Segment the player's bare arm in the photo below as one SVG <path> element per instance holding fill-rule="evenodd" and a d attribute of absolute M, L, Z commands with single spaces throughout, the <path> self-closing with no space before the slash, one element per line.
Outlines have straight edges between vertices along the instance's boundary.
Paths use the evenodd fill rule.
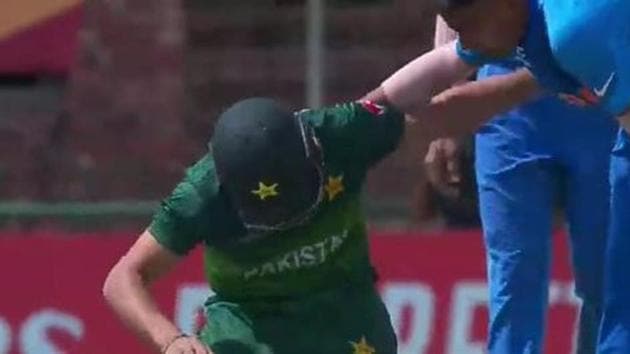
<path fill-rule="evenodd" d="M 388 78 L 376 89 L 362 98 L 376 102 L 388 102 L 404 112 L 410 114 L 420 114 L 426 109 L 434 95 L 449 87 L 456 82 L 465 78 L 473 72 L 475 68 L 462 61 L 457 54 L 454 42 L 450 44 L 437 48 L 419 57 L 400 69 Z"/>
<path fill-rule="evenodd" d="M 453 135 L 462 136 L 472 133 L 488 119 L 497 114 L 501 113 L 518 104 L 533 98 L 539 94 L 540 90 L 533 75 L 526 68 L 514 73 L 474 82 L 462 81 L 458 85 L 437 95 L 432 98 L 426 113 L 412 120 L 426 120 L 422 128 L 434 133 L 436 137 L 440 137 Z M 446 45 L 451 45 L 453 41 L 457 39 L 457 32 L 450 28 L 441 16 L 437 16 L 434 43 L 435 48 Z"/>
<path fill-rule="evenodd" d="M 497 114 L 503 113 L 517 105 L 538 97 L 542 92 L 532 74 L 525 68 L 512 73 L 493 77 L 482 80 L 470 82 L 455 86 L 433 97 L 425 111 L 420 115 L 414 117 L 422 127 L 435 137 L 450 136 L 458 137 L 474 133 L 478 127 Z"/>
<path fill-rule="evenodd" d="M 526 69 L 512 74 L 464 84 L 448 89 L 451 85 L 465 78 L 473 72 L 475 68 L 463 62 L 457 55 L 454 41 L 438 48 L 414 60 L 385 80 L 380 87 L 366 95 L 362 99 L 391 104 L 401 111 L 427 122 L 424 128 L 429 129 L 438 136 L 453 134 L 458 135 L 472 133 L 480 124 L 494 115 L 535 97 L 540 93 L 540 89 L 534 77 Z"/>
<path fill-rule="evenodd" d="M 125 324 L 155 348 L 158 353 L 188 353 L 205 354 L 210 352 L 203 344 L 193 337 L 184 336 L 174 324 L 158 308 L 149 291 L 151 285 L 171 270 L 179 261 L 181 257 L 175 254 L 158 243 L 149 231 L 145 231 L 111 270 L 104 284 L 103 293 L 106 300 L 113 310 Z"/>
<path fill-rule="evenodd" d="M 416 104 L 412 103 L 411 95 L 407 95 L 395 90 L 393 95 L 389 95 L 383 86 L 367 95 L 363 99 L 384 103 L 385 102 L 392 104 L 397 108 L 413 117 L 412 122 L 417 122 L 416 126 L 435 138 L 447 136 L 462 136 L 475 132 L 479 126 L 495 115 L 502 113 L 517 105 L 530 100 L 540 95 L 542 91 L 532 74 L 526 68 L 512 73 L 454 86 L 432 97 L 422 106 L 421 102 L 425 97 L 421 94 L 417 95 Z"/>

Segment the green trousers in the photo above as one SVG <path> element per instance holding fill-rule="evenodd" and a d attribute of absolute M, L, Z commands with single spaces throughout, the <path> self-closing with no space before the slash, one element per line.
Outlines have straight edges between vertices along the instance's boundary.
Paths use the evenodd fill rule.
<path fill-rule="evenodd" d="M 397 350 L 396 338 L 386 308 L 372 285 L 359 288 L 346 288 L 317 294 L 289 301 L 268 301 L 264 303 L 229 302 L 216 297 L 210 298 L 206 305 L 207 324 L 199 335 L 202 341 L 210 347 L 216 354 L 396 354 Z"/>

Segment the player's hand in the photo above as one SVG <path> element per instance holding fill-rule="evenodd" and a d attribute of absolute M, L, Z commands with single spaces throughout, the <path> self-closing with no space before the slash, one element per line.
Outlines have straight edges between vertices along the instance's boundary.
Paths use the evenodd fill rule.
<path fill-rule="evenodd" d="M 459 193 L 459 185 L 461 181 L 459 153 L 460 153 L 458 145 L 454 139 L 448 138 L 443 138 L 432 141 L 426 154 L 424 163 L 427 175 L 428 181 L 436 191 L 445 196 L 452 197 L 457 197 Z"/>
<path fill-rule="evenodd" d="M 163 352 L 165 354 L 213 354 L 211 350 L 195 337 L 193 336 L 185 336 L 174 339 Z"/>

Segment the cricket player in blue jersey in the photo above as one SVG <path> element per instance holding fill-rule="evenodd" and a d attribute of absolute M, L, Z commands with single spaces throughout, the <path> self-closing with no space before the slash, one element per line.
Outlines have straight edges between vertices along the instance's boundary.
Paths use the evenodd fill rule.
<path fill-rule="evenodd" d="M 601 315 L 604 259 L 608 218 L 609 189 L 608 176 L 610 150 L 614 142 L 616 123 L 600 110 L 592 108 L 576 108 L 556 98 L 547 96 L 517 107 L 509 112 L 498 115 L 479 129 L 476 135 L 476 172 L 488 270 L 489 296 L 489 314 L 488 349 L 490 354 L 519 353 L 542 353 L 548 296 L 551 246 L 554 209 L 560 203 L 563 208 L 567 222 L 576 295 L 581 301 L 576 354 L 593 354 Z M 489 65 L 482 67 L 477 75 L 478 79 L 510 73 L 516 68 L 506 65 Z"/>
<path fill-rule="evenodd" d="M 425 114 L 434 96 L 481 65 L 509 58 L 519 60 L 530 72 L 521 71 L 510 75 L 514 83 L 518 83 L 526 90 L 506 96 L 501 103 L 487 109 L 505 110 L 510 106 L 540 94 L 540 87 L 578 102 L 601 105 L 623 125 L 612 153 L 610 169 L 611 193 L 611 218 L 609 239 L 607 248 L 603 319 L 600 334 L 599 353 L 630 354 L 630 280 L 624 273 L 630 266 L 630 141 L 628 135 L 630 125 L 630 2 L 623 0 L 436 0 L 447 23 L 460 34 L 458 43 L 439 48 L 418 58 L 383 82 L 380 88 L 367 96 L 373 100 L 386 100 L 395 96 L 398 103 L 412 106 L 419 117 Z M 458 93 L 477 100 L 488 87 L 482 84 L 474 90 L 460 90 Z"/>
<path fill-rule="evenodd" d="M 604 256 L 608 218 L 609 187 L 608 180 L 608 166 L 616 125 L 602 110 L 591 108 L 581 109 L 553 97 L 547 96 L 497 116 L 478 130 L 476 136 L 476 171 L 479 190 L 479 207 L 484 230 L 490 299 L 490 317 L 488 341 L 488 353 L 541 353 L 548 295 L 553 211 L 559 200 L 564 208 L 568 225 L 577 295 L 582 300 L 576 350 L 576 354 L 591 354 L 595 352 L 598 328 L 601 317 Z M 478 80 L 493 76 L 510 74 L 521 66 L 520 62 L 507 60 L 499 64 L 483 66 L 477 73 Z M 438 19 L 436 34 L 436 46 L 450 42 L 446 33 L 450 30 Z M 444 162 L 426 166 L 449 166 Z M 442 155 L 445 161 L 455 160 Z M 448 172 L 433 175 L 448 176 Z M 568 132 L 566 126 L 573 126 Z"/>

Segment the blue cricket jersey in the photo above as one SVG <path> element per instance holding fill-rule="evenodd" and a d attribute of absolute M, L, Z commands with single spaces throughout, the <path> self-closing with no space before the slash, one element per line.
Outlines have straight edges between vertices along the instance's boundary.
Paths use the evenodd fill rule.
<path fill-rule="evenodd" d="M 530 15 L 525 34 L 516 50 L 509 59 L 516 59 L 530 70 L 542 87 L 553 92 L 577 96 L 590 103 L 600 103 L 611 113 L 620 114 L 630 107 L 630 0 L 523 0 L 529 3 Z M 496 63 L 502 60 L 488 58 L 466 49 L 458 42 L 457 48 L 460 58 L 471 65 L 479 66 L 488 63 Z"/>
<path fill-rule="evenodd" d="M 558 65 L 578 79 L 582 83 L 592 89 L 602 105 L 611 113 L 618 115 L 630 109 L 630 0 L 547 0 L 542 2 L 542 8 L 545 15 L 549 41 L 552 52 Z"/>

